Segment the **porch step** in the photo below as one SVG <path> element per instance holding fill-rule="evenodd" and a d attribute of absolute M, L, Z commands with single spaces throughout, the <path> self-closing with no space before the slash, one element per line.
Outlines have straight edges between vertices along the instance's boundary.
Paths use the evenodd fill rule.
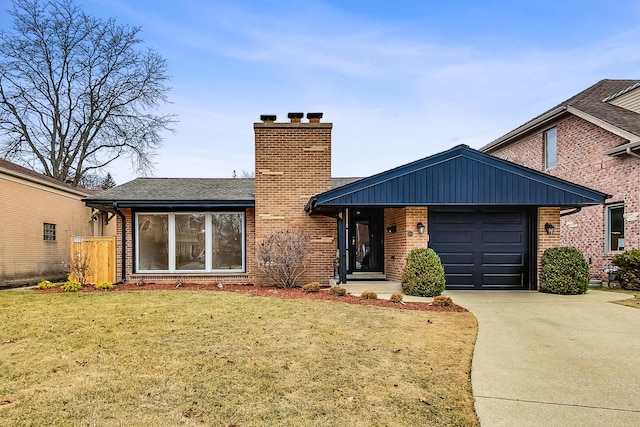
<path fill-rule="evenodd" d="M 380 295 L 385 294 L 402 293 L 402 287 L 400 282 L 388 281 L 379 280 L 381 281 L 349 281 L 345 284 L 341 284 L 347 291 L 353 295 L 359 296 L 364 291 L 373 291 Z"/>

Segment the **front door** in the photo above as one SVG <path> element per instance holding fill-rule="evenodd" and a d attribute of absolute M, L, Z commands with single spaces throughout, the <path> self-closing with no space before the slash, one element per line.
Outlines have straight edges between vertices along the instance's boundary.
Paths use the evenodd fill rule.
<path fill-rule="evenodd" d="M 381 273 L 385 270 L 383 264 L 384 256 L 383 210 L 379 209 L 352 209 L 349 213 L 348 246 L 349 246 L 349 264 L 348 273 Z"/>

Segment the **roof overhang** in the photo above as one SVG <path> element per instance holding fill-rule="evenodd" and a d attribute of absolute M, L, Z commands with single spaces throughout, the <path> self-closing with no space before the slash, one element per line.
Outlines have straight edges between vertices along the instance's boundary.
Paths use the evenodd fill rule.
<path fill-rule="evenodd" d="M 628 143 L 622 145 L 603 152 L 605 155 L 616 156 L 626 154 L 630 154 L 628 147 L 633 150 L 640 146 L 640 137 L 601 119 L 572 106 L 560 106 L 519 127 L 499 138 L 481 148 L 479 151 L 489 153 L 518 140 L 523 136 L 541 127 L 548 126 L 559 119 L 565 114 L 571 114 L 576 116 L 628 141 Z"/>
<path fill-rule="evenodd" d="M 560 106 L 541 115 L 508 133 L 486 145 L 478 150 L 482 152 L 490 152 L 510 143 L 526 134 L 534 129 L 551 123 L 559 119 L 564 114 L 568 111 L 565 106 Z"/>
<path fill-rule="evenodd" d="M 191 200 L 177 201 L 156 200 L 150 201 L 118 201 L 108 200 L 82 199 L 86 206 L 102 210 L 109 211 L 122 208 L 126 209 L 183 210 L 193 209 L 197 210 L 218 209 L 243 209 L 250 208 L 255 206 L 255 200 L 220 200 L 198 201 Z"/>
<path fill-rule="evenodd" d="M 74 187 L 61 183 L 52 182 L 52 180 L 42 179 L 35 176 L 26 174 L 6 168 L 0 166 L 0 173 L 1 173 L 14 178 L 25 181 L 55 189 L 66 193 L 76 195 L 74 196 L 86 197 L 90 195 L 90 193 Z"/>

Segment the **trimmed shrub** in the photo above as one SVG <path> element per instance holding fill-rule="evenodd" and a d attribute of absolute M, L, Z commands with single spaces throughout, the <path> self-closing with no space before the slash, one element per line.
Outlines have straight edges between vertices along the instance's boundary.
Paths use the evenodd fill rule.
<path fill-rule="evenodd" d="M 69 280 L 63 284 L 61 288 L 65 292 L 76 292 L 82 289 L 82 285 L 78 282 L 74 280 Z"/>
<path fill-rule="evenodd" d="M 39 289 L 46 289 L 53 288 L 57 286 L 56 284 L 51 282 L 47 280 L 44 280 L 40 282 L 37 285 Z"/>
<path fill-rule="evenodd" d="M 403 297 L 401 293 L 393 293 L 390 298 L 390 301 L 396 303 L 401 303 L 403 299 Z"/>
<path fill-rule="evenodd" d="M 586 292 L 590 277 L 589 271 L 589 267 L 582 253 L 573 247 L 561 247 L 557 248 L 549 248 L 543 253 L 540 277 L 540 292 L 568 295 L 583 294 Z"/>
<path fill-rule="evenodd" d="M 95 286 L 96 289 L 106 290 L 110 290 L 113 289 L 113 285 L 111 282 L 101 281 L 95 284 Z"/>
<path fill-rule="evenodd" d="M 346 294 L 346 290 L 344 287 L 340 286 L 332 286 L 329 290 L 329 294 L 333 296 L 345 296 Z"/>
<path fill-rule="evenodd" d="M 444 307 L 449 307 L 453 306 L 453 302 L 451 298 L 447 296 L 443 296 L 442 295 L 438 296 L 434 296 L 432 303 L 433 306 Z"/>
<path fill-rule="evenodd" d="M 306 293 L 316 293 L 320 291 L 320 284 L 317 282 L 311 282 L 302 286 L 302 290 Z"/>
<path fill-rule="evenodd" d="M 409 254 L 403 271 L 401 280 L 403 293 L 407 295 L 426 297 L 431 297 L 439 295 L 445 290 L 445 281 L 444 270 L 440 258 L 434 250 L 430 248 L 413 249 Z"/>
<path fill-rule="evenodd" d="M 366 300 L 374 300 L 378 299 L 378 297 L 376 293 L 372 291 L 363 291 L 361 294 L 360 298 Z"/>
<path fill-rule="evenodd" d="M 632 249 L 634 250 L 629 250 L 614 256 L 612 260 L 612 264 L 618 267 L 618 271 L 616 273 L 616 277 L 623 289 L 634 290 L 640 290 L 640 249 Z"/>

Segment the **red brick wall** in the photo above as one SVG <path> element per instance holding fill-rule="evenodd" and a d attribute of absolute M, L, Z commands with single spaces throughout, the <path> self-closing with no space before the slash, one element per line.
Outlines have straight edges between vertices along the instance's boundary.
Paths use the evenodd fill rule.
<path fill-rule="evenodd" d="M 427 243 L 428 229 L 423 235 L 418 234 L 416 224 L 421 221 L 426 227 L 428 223 L 427 218 L 427 207 L 407 207 L 405 208 L 393 208 L 385 209 L 384 216 L 384 226 L 386 231 L 387 227 L 396 226 L 396 233 L 387 233 L 385 237 L 385 275 L 388 280 L 400 281 L 403 269 L 409 252 L 414 249 L 427 247 Z M 410 231 L 413 236 L 408 236 Z"/>
<path fill-rule="evenodd" d="M 640 248 L 640 226 L 636 216 L 630 214 L 640 212 L 640 159 L 628 156 L 612 157 L 602 154 L 606 150 L 624 143 L 624 139 L 576 116 L 570 116 L 555 124 L 557 128 L 557 166 L 545 172 L 550 174 L 612 195 L 608 202 L 624 202 L 627 216 L 625 223 L 625 244 L 627 249 Z M 602 205 L 582 209 L 580 213 L 562 217 L 559 229 L 561 238 L 559 243 L 564 246 L 574 246 L 580 250 L 591 263 L 591 276 L 601 278 L 607 278 L 600 269 L 609 264 L 614 253 L 606 252 L 606 222 L 605 209 Z M 517 142 L 490 154 L 539 170 L 544 170 L 543 147 L 543 133 L 549 126 L 528 135 Z"/>
<path fill-rule="evenodd" d="M 298 285 L 314 280 L 326 285 L 333 276 L 333 264 L 335 259 L 337 244 L 337 224 L 334 218 L 322 216 L 308 216 L 304 210 L 304 206 L 311 196 L 329 190 L 331 186 L 331 137 L 332 123 L 282 123 L 267 122 L 254 124 L 256 165 L 255 178 L 255 186 L 256 244 L 274 231 L 285 229 L 302 229 L 309 237 L 308 253 L 305 260 L 306 270 L 299 280 Z M 272 280 L 257 271 L 256 284 L 262 285 L 273 284 Z"/>

